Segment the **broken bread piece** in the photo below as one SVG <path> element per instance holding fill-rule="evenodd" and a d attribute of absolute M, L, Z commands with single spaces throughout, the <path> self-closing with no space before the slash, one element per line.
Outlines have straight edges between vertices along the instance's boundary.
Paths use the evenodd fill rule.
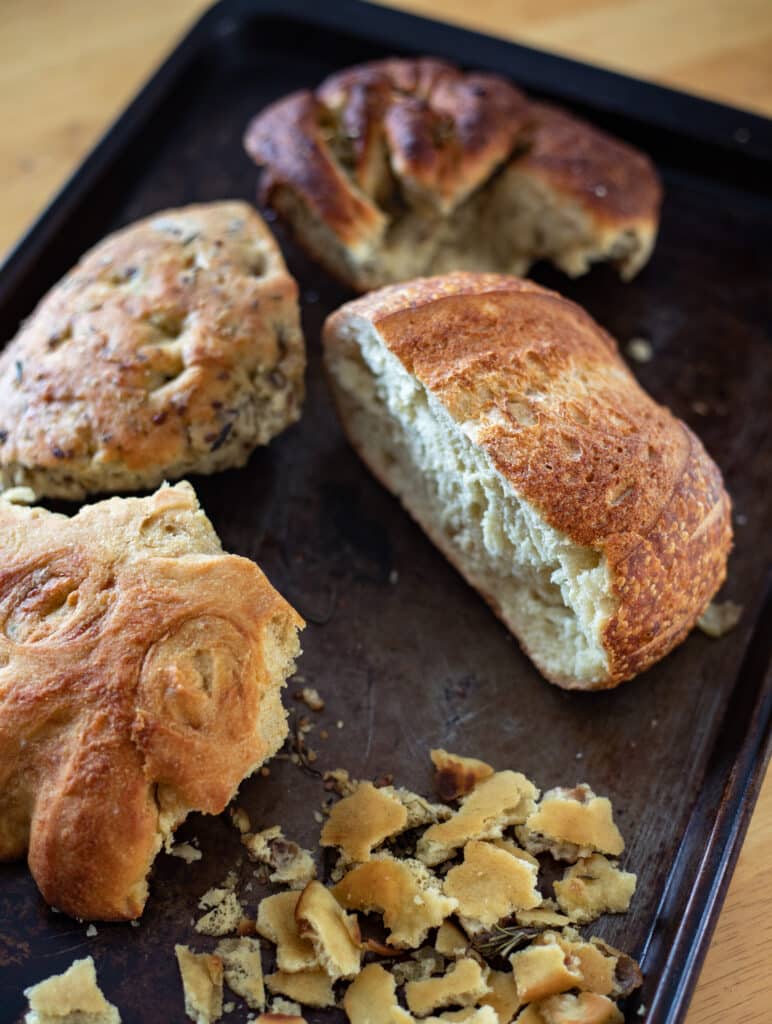
<path fill-rule="evenodd" d="M 519 1000 L 524 1004 L 540 1000 L 551 995 L 582 987 L 583 978 L 579 962 L 555 942 L 538 944 L 534 943 L 510 956 L 510 962 Z"/>
<path fill-rule="evenodd" d="M 319 957 L 311 941 L 300 934 L 295 914 L 301 894 L 296 891 L 284 891 L 266 897 L 259 903 L 256 924 L 256 929 L 259 934 L 276 945 L 276 956 L 278 969 L 289 973 L 312 969 L 320 966 Z"/>
<path fill-rule="evenodd" d="M 400 832 L 407 826 L 408 814 L 406 807 L 396 794 L 377 788 L 369 781 L 359 783 L 352 795 L 343 798 L 333 806 L 322 830 L 320 843 L 322 847 L 335 846 L 340 848 L 347 862 L 364 862 L 370 858 L 371 851 L 386 839 Z"/>
<path fill-rule="evenodd" d="M 242 833 L 241 840 L 251 860 L 273 868 L 268 881 L 279 884 L 285 884 L 294 889 L 303 889 L 307 883 L 316 877 L 316 867 L 311 853 L 285 837 L 280 826 L 273 826 L 255 834 L 247 830 Z"/>
<path fill-rule="evenodd" d="M 546 1024 L 624 1024 L 624 1017 L 616 1004 L 606 997 L 589 992 L 581 992 L 577 995 L 566 993 L 551 996 L 536 1004 L 540 1019 Z"/>
<path fill-rule="evenodd" d="M 121 1018 L 118 1009 L 106 1000 L 98 985 L 93 957 L 90 956 L 73 962 L 68 969 L 61 974 L 52 976 L 24 990 L 24 994 L 28 1001 L 28 1010 L 24 1018 L 25 1024 L 120 1024 Z"/>
<path fill-rule="evenodd" d="M 550 852 L 555 859 L 573 861 L 597 852 L 617 856 L 624 851 L 624 841 L 613 819 L 612 807 L 608 798 L 597 796 L 587 784 L 579 784 L 572 788 L 558 787 L 545 792 L 534 811 L 522 826 L 516 829 L 517 838 L 530 853 Z"/>
<path fill-rule="evenodd" d="M 262 966 L 261 949 L 259 940 L 249 937 L 223 939 L 217 946 L 214 953 L 222 960 L 225 982 L 234 993 L 244 999 L 250 1009 L 263 1009 L 265 1005 L 265 996 Z"/>
<path fill-rule="evenodd" d="M 325 362 L 341 422 L 356 452 L 513 633 L 544 676 L 562 687 L 585 690 L 611 687 L 638 674 L 664 656 L 685 638 L 725 577 L 732 532 L 729 500 L 718 468 L 690 429 L 642 391 L 608 334 L 579 306 L 533 283 L 512 277 L 462 272 L 401 283 L 346 304 L 329 317 L 324 328 Z"/>
<path fill-rule="evenodd" d="M 257 211 L 247 203 L 228 200 L 163 211 L 122 229 L 99 243 L 47 294 L 0 355 L 0 489 L 27 484 L 37 494 L 80 501 L 89 493 L 145 490 L 192 473 L 210 473 L 245 464 L 254 447 L 262 445 L 299 418 L 304 389 L 305 347 L 300 325 L 297 284 L 289 274 L 276 241 Z"/>
<path fill-rule="evenodd" d="M 555 896 L 560 907 L 574 923 L 583 924 L 591 922 L 604 913 L 621 913 L 628 910 L 637 882 L 636 875 L 619 869 L 617 865 L 598 853 L 590 857 L 581 859 L 566 869 L 562 879 L 554 883 Z"/>
<path fill-rule="evenodd" d="M 356 917 L 345 913 L 331 892 L 319 882 L 311 881 L 300 895 L 295 910 L 295 917 L 299 935 L 311 943 L 319 963 L 333 980 L 341 978 L 352 978 L 359 973 L 362 955 L 361 937 Z"/>
<path fill-rule="evenodd" d="M 435 768 L 434 784 L 438 794 L 443 801 L 450 802 L 467 795 L 484 779 L 494 774 L 494 769 L 485 762 L 474 758 L 453 754 L 441 748 L 430 749 L 430 758 Z"/>
<path fill-rule="evenodd" d="M 177 944 L 175 951 L 183 987 L 186 1014 L 194 1024 L 212 1024 L 221 1017 L 223 1009 L 223 964 L 218 956 L 205 953 L 195 953 L 188 946 Z"/>
<path fill-rule="evenodd" d="M 326 1008 L 335 1005 L 335 996 L 332 986 L 332 980 L 325 970 L 321 968 L 290 973 L 281 971 L 266 976 L 265 985 L 272 994 L 278 994 L 286 997 L 304 1006 L 316 1008 Z"/>
<path fill-rule="evenodd" d="M 361 292 L 410 277 L 459 269 L 524 273 L 535 260 L 548 259 L 572 276 L 585 273 L 593 262 L 609 259 L 627 279 L 648 261 L 658 228 L 661 187 L 653 164 L 640 152 L 560 108 L 530 101 L 501 76 L 462 71 L 440 59 L 388 59 L 356 66 L 330 76 L 314 91 L 295 92 L 266 108 L 247 126 L 244 148 L 263 171 L 261 195 L 290 225 L 301 244 L 334 275 Z"/>
<path fill-rule="evenodd" d="M 492 775 L 484 779 L 462 800 L 460 808 L 449 820 L 430 827 L 420 837 L 417 847 L 417 857 L 430 867 L 451 858 L 457 849 L 472 839 L 501 838 L 505 828 L 525 822 L 534 809 L 540 791 L 521 773 L 506 770 Z"/>
<path fill-rule="evenodd" d="M 372 963 L 365 966 L 348 987 L 343 998 L 343 1007 L 350 1024 L 413 1024 L 413 1017 L 399 1005 L 396 995 L 396 986 L 394 978 L 379 964 Z"/>
<path fill-rule="evenodd" d="M 471 840 L 464 847 L 464 862 L 452 868 L 446 875 L 443 886 L 445 894 L 456 901 L 459 918 L 467 934 L 471 936 L 484 931 L 512 915 L 516 910 L 536 908 L 543 900 L 537 886 L 538 870 L 532 864 L 513 856 L 508 852 L 483 841 Z"/>
<path fill-rule="evenodd" d="M 129 920 L 141 915 L 148 895 L 147 875 L 159 849 L 192 810 L 218 815 L 243 781 L 280 747 L 288 731 L 280 692 L 300 650 L 297 633 L 304 623 L 251 560 L 225 553 L 191 486 L 184 482 L 143 498 L 115 498 L 82 507 L 74 517 L 0 502 L 0 660 L 4 665 L 0 710 L 0 861 L 28 855 L 30 870 L 46 901 L 78 919 Z"/>
<path fill-rule="evenodd" d="M 419 981 L 408 982 L 405 988 L 405 997 L 410 1011 L 418 1017 L 425 1017 L 434 1010 L 450 1006 L 471 1006 L 490 991 L 486 980 L 487 968 L 482 968 L 477 960 L 470 958 L 463 958 L 456 961 L 447 973 L 441 977 L 434 977 Z"/>
<path fill-rule="evenodd" d="M 414 949 L 424 941 L 430 929 L 437 927 L 457 908 L 457 901 L 448 895 L 443 895 L 440 883 L 421 862 L 407 858 L 399 860 L 388 854 L 376 854 L 368 862 L 354 867 L 331 890 L 336 899 L 348 910 L 382 913 L 385 927 L 390 930 L 386 940 L 390 945 L 400 948 Z"/>

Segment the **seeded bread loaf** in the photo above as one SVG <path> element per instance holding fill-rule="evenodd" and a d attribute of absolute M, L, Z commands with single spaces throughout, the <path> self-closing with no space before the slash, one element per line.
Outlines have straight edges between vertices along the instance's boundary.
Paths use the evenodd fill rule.
<path fill-rule="evenodd" d="M 252 451 L 298 419 L 303 396 L 304 344 L 300 327 L 296 285 L 267 226 L 254 209 L 244 202 L 217 202 L 157 213 L 120 231 L 99 243 L 50 291 L 0 356 L 0 489 L 25 484 L 39 494 L 79 500 L 89 493 L 149 488 L 192 472 L 209 473 L 245 463 Z"/>
<path fill-rule="evenodd" d="M 0 500 L 0 861 L 28 856 L 30 870 L 47 902 L 80 919 L 125 919 L 140 916 L 148 894 L 147 876 L 156 854 L 191 810 L 221 813 L 242 781 L 279 748 L 288 730 L 279 693 L 299 651 L 297 631 L 304 623 L 250 560 L 225 553 L 190 484 L 182 483 L 145 498 L 115 498 L 82 508 L 73 518 Z"/>
<path fill-rule="evenodd" d="M 491 74 L 465 73 L 438 59 L 390 59 L 354 67 L 328 78 L 313 92 L 306 90 L 285 97 L 255 116 L 245 133 L 245 148 L 263 171 L 261 196 L 289 222 L 300 243 L 329 271 L 359 291 L 425 274 L 459 269 L 524 273 L 534 261 L 547 258 L 572 276 L 586 272 L 595 260 L 612 260 L 624 278 L 632 277 L 648 260 L 657 232 L 661 191 L 658 177 L 647 156 L 563 110 L 529 100 L 503 78 Z"/>
<path fill-rule="evenodd" d="M 614 341 L 577 305 L 532 283 L 512 277 L 459 273 L 386 288 L 343 306 L 328 319 L 324 333 L 325 359 L 340 416 L 350 441 L 377 477 L 397 496 L 438 547 L 492 606 L 545 676 L 563 687 L 585 689 L 610 687 L 641 672 L 683 640 L 724 579 L 731 541 L 730 504 L 718 469 L 690 429 L 641 390 L 619 355 Z"/>

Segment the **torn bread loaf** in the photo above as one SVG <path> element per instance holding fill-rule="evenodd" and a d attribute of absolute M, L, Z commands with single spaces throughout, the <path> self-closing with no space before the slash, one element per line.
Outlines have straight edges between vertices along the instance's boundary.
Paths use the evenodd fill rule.
<path fill-rule="evenodd" d="M 0 501 L 0 861 L 27 855 L 31 871 L 46 901 L 73 916 L 85 919 L 128 919 L 140 916 L 148 894 L 147 875 L 158 850 L 192 809 L 220 814 L 240 784 L 280 747 L 288 731 L 279 691 L 294 668 L 301 619 L 251 560 L 225 553 L 190 484 L 181 483 L 146 498 L 112 499 L 84 507 L 73 518 Z"/>
<path fill-rule="evenodd" d="M 305 354 L 295 282 L 268 227 L 254 209 L 244 202 L 218 202 L 159 212 L 102 240 L 50 291 L 0 355 L 0 489 L 26 484 L 37 494 L 77 500 L 90 493 L 138 490 L 192 473 L 209 473 L 245 464 L 251 452 L 299 418 L 302 399 Z"/>
<path fill-rule="evenodd" d="M 262 111 L 249 125 L 244 140 L 247 153 L 264 169 L 261 196 L 288 221 L 302 245 L 332 273 L 359 291 L 424 274 L 460 269 L 522 273 L 536 260 L 548 259 L 572 276 L 584 273 L 594 261 L 611 260 L 625 278 L 632 277 L 649 258 L 657 232 L 662 189 L 652 164 L 642 153 L 557 107 L 531 102 L 505 79 L 495 75 L 463 72 L 439 59 L 387 59 L 351 68 L 326 79 L 314 93 L 306 90 L 287 96 Z"/>
<path fill-rule="evenodd" d="M 459 273 L 392 286 L 345 305 L 328 318 L 324 333 L 326 365 L 341 419 L 352 445 L 383 484 L 393 491 L 438 547 L 484 597 L 547 678 L 568 689 L 608 688 L 645 670 L 684 639 L 723 581 L 731 542 L 730 503 L 718 469 L 690 429 L 642 391 L 620 357 L 614 342 L 580 307 L 532 283 L 513 277 Z"/>

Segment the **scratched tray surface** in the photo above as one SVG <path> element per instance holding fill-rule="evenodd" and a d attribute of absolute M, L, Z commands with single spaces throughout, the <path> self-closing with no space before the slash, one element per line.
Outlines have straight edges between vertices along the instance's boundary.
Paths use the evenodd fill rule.
<path fill-rule="evenodd" d="M 692 152 L 650 126 L 615 119 L 615 130 L 647 146 L 663 175 L 666 193 L 661 236 L 651 264 L 627 286 L 605 267 L 576 282 L 539 267 L 534 276 L 583 303 L 617 338 L 646 337 L 654 347 L 652 362 L 632 367 L 643 385 L 696 430 L 720 465 L 735 503 L 736 540 L 725 595 L 746 606 L 739 628 L 718 642 L 696 632 L 664 662 L 613 692 L 583 695 L 563 692 L 542 680 L 504 628 L 358 461 L 341 434 L 321 372 L 319 334 L 324 315 L 350 296 L 279 235 L 300 286 L 309 356 L 308 393 L 302 420 L 239 470 L 192 481 L 226 548 L 259 561 L 271 579 L 308 620 L 299 671 L 327 700 L 310 739 L 321 769 L 343 766 L 365 779 L 391 772 L 399 783 L 430 794 L 429 747 L 442 746 L 526 772 L 542 788 L 585 781 L 612 799 L 627 846 L 623 861 L 640 879 L 630 913 L 601 920 L 594 931 L 644 957 L 649 974 L 639 999 L 668 1020 L 684 978 L 665 963 L 706 850 L 711 850 L 711 831 L 765 666 L 765 650 L 743 662 L 762 608 L 764 570 L 771 553 L 764 495 L 772 467 L 765 437 L 772 381 L 772 351 L 764 334 L 768 245 L 772 227 L 771 201 L 731 183 L 720 152 L 695 171 L 694 160 L 675 161 L 672 154 Z M 2 337 L 11 336 L 17 319 L 80 251 L 110 229 L 163 207 L 226 197 L 254 198 L 257 173 L 241 150 L 241 134 L 250 115 L 286 91 L 313 84 L 338 67 L 387 52 L 370 43 L 310 28 L 302 34 L 279 19 L 257 19 L 240 30 L 214 34 L 192 72 L 170 84 L 149 127 L 122 150 L 77 212 L 60 208 L 60 240 L 29 264 L 21 290 L 27 308 L 0 307 Z M 98 935 L 44 906 L 23 864 L 0 866 L 0 1021 L 20 1019 L 23 987 L 68 965 L 75 956 L 94 955 L 103 989 L 129 1024 L 185 1020 L 172 944 L 183 941 L 203 950 L 215 944 L 193 930 L 199 896 L 236 868 L 248 913 L 254 913 L 260 890 L 229 820 L 194 815 L 178 834 L 199 841 L 204 859 L 192 865 L 161 855 L 154 870 L 149 904 L 139 926 L 98 924 Z M 269 776 L 244 783 L 239 799 L 256 827 L 280 822 L 290 836 L 314 848 L 320 827 L 313 816 L 326 794 L 319 780 L 285 760 L 276 760 Z M 666 974 L 674 994 L 665 999 L 657 984 Z M 310 1021 L 335 1019 L 337 1013 L 309 1011 Z M 420 31 L 403 35 L 421 49 Z M 241 1002 L 228 1020 L 245 1020 Z"/>

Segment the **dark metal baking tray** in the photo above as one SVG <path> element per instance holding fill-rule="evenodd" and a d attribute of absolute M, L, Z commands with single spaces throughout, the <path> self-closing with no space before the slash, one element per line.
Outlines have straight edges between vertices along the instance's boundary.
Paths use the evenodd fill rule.
<path fill-rule="evenodd" d="M 602 920 L 596 931 L 642 957 L 647 981 L 627 1010 L 630 1020 L 644 1003 L 649 1024 L 674 1024 L 683 1017 L 763 775 L 772 701 L 769 484 L 772 468 L 769 435 L 772 370 L 769 240 L 772 235 L 772 125 L 761 118 L 471 32 L 348 0 L 326 5 L 309 0 L 225 1 L 203 18 L 139 95 L 10 257 L 0 280 L 0 337 L 8 339 L 51 283 L 106 231 L 163 207 L 226 197 L 254 198 L 257 174 L 240 145 L 248 118 L 268 102 L 348 64 L 392 53 L 428 53 L 506 74 L 528 90 L 564 103 L 651 153 L 667 188 L 661 236 L 651 264 L 629 285 L 604 267 L 575 282 L 540 266 L 534 276 L 584 304 L 622 343 L 637 335 L 652 340 L 654 359 L 633 369 L 646 388 L 691 424 L 720 464 L 735 504 L 736 541 L 725 594 L 746 607 L 738 629 L 716 642 L 696 632 L 660 665 L 614 691 L 589 695 L 566 693 L 543 682 L 506 631 L 357 459 L 342 437 L 320 370 L 319 332 L 324 315 L 350 296 L 279 235 L 301 289 L 309 352 L 308 396 L 302 420 L 239 470 L 193 481 L 227 549 L 253 557 L 309 620 L 299 672 L 327 698 L 326 710 L 314 720 L 330 731 L 327 741 L 312 733 L 321 769 L 343 765 L 360 778 L 392 772 L 400 783 L 430 792 L 428 747 L 440 745 L 526 771 L 542 788 L 584 780 L 613 798 L 628 845 L 624 861 L 640 878 L 631 913 Z M 226 815 L 189 820 L 180 837 L 197 836 L 205 857 L 192 865 L 162 855 L 153 873 L 152 897 L 139 927 L 99 924 L 97 936 L 44 906 L 23 864 L 0 866 L 0 1021 L 20 1019 L 23 987 L 92 952 L 105 993 L 120 1007 L 126 1024 L 185 1020 L 172 943 L 211 946 L 191 928 L 199 896 L 240 863 L 241 848 Z M 299 841 L 313 846 L 319 828 L 313 814 L 326 794 L 318 778 L 280 759 L 267 777 L 245 782 L 240 799 L 257 826 L 281 821 Z M 250 864 L 239 864 L 243 883 L 252 877 Z M 245 894 L 252 912 L 260 890 Z M 244 1020 L 241 1003 L 229 1020 Z"/>

